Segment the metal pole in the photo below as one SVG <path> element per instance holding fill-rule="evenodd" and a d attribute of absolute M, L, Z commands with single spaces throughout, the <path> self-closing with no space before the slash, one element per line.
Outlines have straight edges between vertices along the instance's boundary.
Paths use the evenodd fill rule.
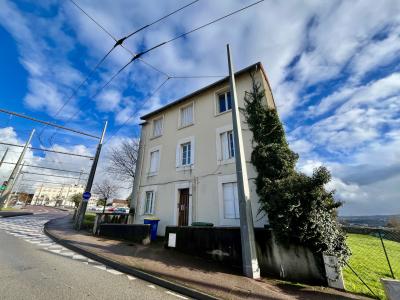
<path fill-rule="evenodd" d="M 105 134 L 107 126 L 107 122 L 106 120 L 102 133 L 96 152 L 91 169 L 89 175 L 87 183 L 85 188 L 85 192 L 91 192 L 91 190 L 93 183 L 97 166 Z M 78 208 L 78 211 L 74 221 L 74 227 L 76 230 L 80 230 L 83 223 L 86 210 L 88 202 L 88 200 L 82 199 L 82 200 Z"/>
<path fill-rule="evenodd" d="M 381 242 L 384 252 L 389 268 L 390 271 L 393 279 L 395 279 L 395 278 L 390 262 L 389 258 L 387 254 L 386 248 L 383 241 L 382 236 L 380 231 L 378 231 L 378 232 Z"/>
<path fill-rule="evenodd" d="M 229 45 L 228 43 L 227 49 L 230 83 L 230 91 L 232 103 L 232 115 L 235 157 L 239 206 L 242 254 L 243 268 L 244 275 L 250 278 L 256 279 L 260 278 L 260 271 L 257 257 L 254 233 L 253 221 L 247 171 L 242 135 L 239 110 L 237 101 L 237 97 L 234 73 L 231 58 Z"/>
<path fill-rule="evenodd" d="M 9 193 L 4 205 L 6 208 L 9 205 L 14 188 L 19 180 L 20 175 L 25 163 L 25 161 L 24 161 L 21 166 L 22 167 L 18 169 L 17 173 L 16 178 L 12 183 L 10 189 L 10 193 Z"/>
<path fill-rule="evenodd" d="M 26 143 L 12 172 L 8 180 L 8 184 L 7 187 L 3 193 L 0 198 L 0 210 L 3 206 L 5 201 L 8 197 L 10 193 L 11 189 L 10 186 L 13 185 L 14 179 L 16 178 L 18 171 L 19 167 L 23 160 L 28 147 L 35 131 L 35 129 L 33 129 L 31 133 L 29 138 Z"/>
<path fill-rule="evenodd" d="M 2 165 L 8 152 L 9 148 L 6 148 L 5 153 L 4 153 L 2 158 L 0 162 L 0 169 Z"/>

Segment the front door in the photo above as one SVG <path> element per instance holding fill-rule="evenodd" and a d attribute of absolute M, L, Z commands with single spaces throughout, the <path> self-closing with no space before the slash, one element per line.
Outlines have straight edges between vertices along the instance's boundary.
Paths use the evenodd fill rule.
<path fill-rule="evenodd" d="M 178 220 L 178 226 L 188 226 L 189 218 L 189 190 L 190 189 L 186 188 L 184 189 L 180 189 L 180 194 L 178 206 L 179 217 Z"/>

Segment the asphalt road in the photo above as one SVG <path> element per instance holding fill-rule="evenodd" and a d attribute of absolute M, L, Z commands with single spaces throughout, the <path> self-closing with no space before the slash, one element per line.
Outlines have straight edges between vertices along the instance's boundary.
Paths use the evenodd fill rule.
<path fill-rule="evenodd" d="M 0 218 L 0 299 L 143 299 L 188 299 L 188 298 L 141 280 L 119 272 L 75 253 L 55 243 L 43 234 L 42 229 L 45 222 L 64 213 L 50 208 L 36 208 L 34 215 L 9 218 Z"/>

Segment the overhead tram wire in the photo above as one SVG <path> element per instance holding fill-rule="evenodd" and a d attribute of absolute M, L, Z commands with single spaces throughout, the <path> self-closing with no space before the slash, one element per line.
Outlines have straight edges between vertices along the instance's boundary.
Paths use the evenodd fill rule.
<path fill-rule="evenodd" d="M 172 78 L 166 78 L 153 92 L 148 96 L 146 100 L 141 103 L 142 104 L 139 108 L 139 109 L 143 108 L 144 105 L 167 83 L 167 81 L 171 79 Z M 133 115 L 132 115 L 127 119 L 126 119 L 124 123 L 120 125 L 116 131 L 105 141 L 103 145 L 104 145 L 114 138 L 119 131 L 133 118 Z"/>
<path fill-rule="evenodd" d="M 148 24 L 147 24 L 136 30 L 127 35 L 119 40 L 115 37 L 103 26 L 98 22 L 73 0 L 69 1 L 76 7 L 92 21 L 100 28 L 109 36 L 115 41 L 114 45 L 103 57 L 90 72 L 86 77 L 78 86 L 67 99 L 63 104 L 57 111 L 53 117 L 59 116 L 59 114 L 78 92 L 82 86 L 86 84 L 95 73 L 100 66 L 117 46 L 123 46 L 124 41 L 143 30 L 165 19 L 186 8 L 194 4 L 200 0 L 196 0 L 189 3 Z M 43 142 L 41 139 L 42 134 L 47 126 L 44 126 L 40 132 L 38 136 L 39 141 L 43 146 Z M 50 139 L 52 141 L 54 136 L 57 132 L 57 129 Z M 68 121 L 72 118 L 70 118 L 66 121 Z"/>
<path fill-rule="evenodd" d="M 130 60 L 115 73 L 95 94 L 96 96 L 107 86 L 125 69 L 133 62 L 138 59 L 142 56 L 158 48 L 174 41 L 185 36 L 208 26 L 224 19 L 235 14 L 247 9 L 260 3 L 266 0 L 260 0 L 258 1 L 234 11 L 228 14 L 202 25 L 182 34 L 179 35 L 164 42 L 158 44 L 133 56 Z M 163 72 L 169 79 L 174 78 Z M 128 48 L 123 47 L 126 49 Z"/>
<path fill-rule="evenodd" d="M 84 175 L 88 175 L 90 173 L 83 172 L 81 171 L 67 170 L 56 168 L 46 167 L 42 166 L 32 165 L 24 164 L 24 167 L 30 168 L 28 167 L 34 168 L 45 169 L 57 171 L 71 173 L 75 173 Z M 17 163 L 7 162 L 3 162 L 5 164 L 9 164 L 14 165 Z"/>
<path fill-rule="evenodd" d="M 188 31 L 168 40 L 158 44 L 143 51 L 136 54 L 123 66 L 113 75 L 109 81 L 98 90 L 95 94 L 96 96 L 107 86 L 125 69 L 133 62 L 138 59 L 142 56 L 160 47 L 170 43 L 176 40 L 184 37 L 199 30 L 204 28 L 213 24 L 245 10 L 252 7 L 266 0 L 259 0 L 241 8 L 231 12 L 223 16 L 213 20 L 207 23 L 192 29 L 192 30 Z M 165 81 L 165 82 L 172 78 L 168 77 Z M 124 49 L 128 49 L 125 46 Z"/>
<path fill-rule="evenodd" d="M 61 175 L 47 174 L 43 173 L 29 172 L 24 171 L 22 172 L 23 174 L 34 175 L 48 176 L 53 177 L 63 178 L 76 179 L 83 180 L 86 178 L 77 177 L 65 176 Z"/>

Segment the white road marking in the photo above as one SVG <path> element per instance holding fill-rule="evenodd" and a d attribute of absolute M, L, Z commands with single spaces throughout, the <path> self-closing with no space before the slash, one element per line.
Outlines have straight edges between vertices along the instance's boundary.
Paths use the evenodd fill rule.
<path fill-rule="evenodd" d="M 170 291 L 166 291 L 167 294 L 172 295 L 181 299 L 188 299 L 188 298 L 183 296 Z"/>
<path fill-rule="evenodd" d="M 150 288 L 155 289 L 157 288 L 153 285 L 146 285 Z"/>
<path fill-rule="evenodd" d="M 107 270 L 106 266 L 102 265 L 95 265 L 94 267 L 99 269 L 107 271 L 105 270 Z"/>
<path fill-rule="evenodd" d="M 106 271 L 114 275 L 122 275 L 123 273 L 118 271 L 114 269 L 111 269 L 107 268 Z"/>
<path fill-rule="evenodd" d="M 128 275 L 127 274 L 127 278 L 130 280 L 135 280 L 138 278 Z"/>

